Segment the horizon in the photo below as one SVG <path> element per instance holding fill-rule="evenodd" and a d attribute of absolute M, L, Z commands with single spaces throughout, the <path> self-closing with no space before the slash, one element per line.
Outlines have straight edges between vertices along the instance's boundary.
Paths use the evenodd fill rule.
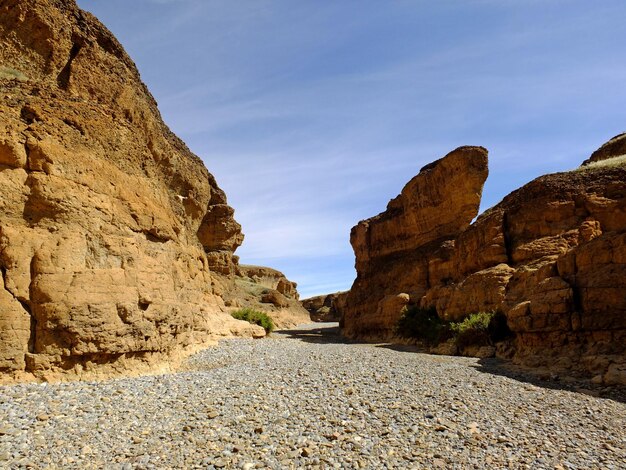
<path fill-rule="evenodd" d="M 621 23 L 626 5 L 614 0 L 591 6 L 583 1 L 527 2 L 522 6 L 512 2 L 476 1 L 420 2 L 398 1 L 382 6 L 374 2 L 324 3 L 306 1 L 293 5 L 285 1 L 238 2 L 187 0 L 139 0 L 135 2 L 78 0 L 79 7 L 93 13 L 113 32 L 136 63 L 143 79 L 158 103 L 165 122 L 200 157 L 226 194 L 247 237 L 236 253 L 243 263 L 276 267 L 297 283 L 302 298 L 349 289 L 354 279 L 354 255 L 349 243 L 350 227 L 383 211 L 387 204 L 422 167 L 462 145 L 482 145 L 490 151 L 490 175 L 484 187 L 480 212 L 495 205 L 507 194 L 542 174 L 574 169 L 604 142 L 624 131 L 626 62 L 620 46 L 626 39 Z"/>

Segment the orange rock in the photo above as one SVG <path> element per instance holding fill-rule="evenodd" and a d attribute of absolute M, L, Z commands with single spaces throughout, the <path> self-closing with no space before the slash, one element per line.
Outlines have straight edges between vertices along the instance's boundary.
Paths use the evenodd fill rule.
<path fill-rule="evenodd" d="M 351 242 L 356 255 L 357 278 L 347 297 L 344 312 L 343 333 L 351 337 L 377 336 L 382 337 L 392 336 L 399 313 L 393 304 L 398 295 L 407 295 L 410 302 L 417 304 L 431 286 L 429 280 L 431 273 L 436 281 L 446 282 L 455 276 L 456 263 L 451 261 L 455 246 L 443 242 L 457 237 L 471 222 L 478 212 L 482 188 L 487 175 L 487 151 L 481 147 L 460 147 L 443 158 L 425 167 L 405 186 L 400 195 L 390 202 L 386 211 L 373 218 L 361 222 L 351 231 Z"/>
<path fill-rule="evenodd" d="M 202 162 L 163 124 L 155 101 L 141 81 L 135 65 L 111 33 L 90 14 L 79 10 L 73 0 L 6 0 L 0 4 L 0 64 L 14 74 L 0 74 L 0 271 L 0 370 L 5 378 L 26 371 L 48 379 L 54 372 L 78 377 L 88 373 L 126 373 L 154 360 L 164 361 L 207 344 L 224 335 L 259 335 L 259 328 L 233 319 L 223 301 L 224 292 L 234 289 L 238 263 L 233 253 L 244 238 L 222 191 Z M 285 284 L 281 289 L 293 296 L 295 291 Z"/>
<path fill-rule="evenodd" d="M 467 159 L 465 168 L 459 164 L 452 166 L 458 171 L 449 174 L 449 180 L 457 186 L 446 193 L 446 186 L 431 176 L 450 156 L 430 165 L 410 182 L 399 197 L 390 203 L 386 212 L 360 223 L 353 229 L 351 238 L 356 256 L 357 278 L 347 296 L 343 326 L 344 335 L 355 338 L 388 339 L 397 318 L 378 306 L 397 293 L 409 293 L 411 303 L 426 308 L 434 306 L 442 319 L 457 321 L 474 312 L 499 310 L 506 314 L 508 327 L 515 333 L 514 349 L 500 347 L 517 362 L 599 377 L 607 383 L 617 383 L 622 380 L 626 354 L 626 188 L 626 160 L 614 157 L 622 155 L 625 140 L 623 134 L 602 147 L 593 157 L 594 162 L 571 172 L 543 176 L 508 195 L 501 203 L 485 212 L 469 227 L 471 212 L 463 201 L 470 201 L 477 206 L 483 181 L 475 178 L 478 173 L 486 177 L 486 153 L 483 149 L 485 169 L 477 173 L 476 168 L 468 163 L 481 160 L 471 156 L 478 148 L 472 147 L 457 155 L 456 163 Z M 419 190 L 420 198 L 407 198 L 407 188 L 420 188 L 437 184 L 438 191 Z M 439 207 L 440 220 L 427 218 Z M 441 211 L 444 193 L 449 203 Z"/>

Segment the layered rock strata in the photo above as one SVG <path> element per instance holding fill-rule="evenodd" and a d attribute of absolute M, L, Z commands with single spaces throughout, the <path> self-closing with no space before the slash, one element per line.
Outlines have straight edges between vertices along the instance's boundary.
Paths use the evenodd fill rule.
<path fill-rule="evenodd" d="M 482 185 L 487 175 L 487 153 L 483 148 L 465 147 L 424 168 L 389 205 L 385 212 L 354 227 L 350 237 L 356 256 L 357 278 L 347 298 L 343 322 L 343 333 L 351 338 L 389 339 L 404 307 L 411 304 L 435 308 L 442 319 L 457 321 L 472 313 L 482 311 L 502 311 L 515 335 L 512 352 L 514 361 L 536 367 L 547 366 L 552 369 L 584 374 L 606 383 L 626 383 L 626 169 L 623 160 L 614 158 L 569 172 L 543 176 L 516 190 L 470 225 L 478 210 Z"/>
<path fill-rule="evenodd" d="M 317 322 L 339 322 L 341 319 L 348 292 L 346 291 L 325 295 L 317 296 L 302 300 L 302 305 L 309 313 L 311 320 Z"/>
<path fill-rule="evenodd" d="M 0 0 L 0 12 L 0 230 L 0 372 L 5 380 L 25 372 L 48 378 L 56 372 L 80 375 L 92 370 L 118 372 L 207 344 L 215 337 L 234 334 L 259 335 L 261 328 L 231 319 L 223 300 L 224 293 L 231 290 L 239 269 L 233 253 L 244 238 L 224 194 L 202 162 L 163 124 L 155 101 L 141 81 L 136 67 L 112 34 L 91 15 L 78 9 L 74 0 Z"/>

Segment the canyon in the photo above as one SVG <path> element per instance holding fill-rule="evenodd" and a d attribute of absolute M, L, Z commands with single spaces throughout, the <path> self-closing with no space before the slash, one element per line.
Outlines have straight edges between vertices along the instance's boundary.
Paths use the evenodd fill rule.
<path fill-rule="evenodd" d="M 618 135 L 597 150 L 577 170 L 540 177 L 505 197 L 501 203 L 479 215 L 481 193 L 489 172 L 487 149 L 475 146 L 460 147 L 422 169 L 380 215 L 357 223 L 349 237 L 355 253 L 357 277 L 351 290 L 300 301 L 296 284 L 273 268 L 241 264 L 235 252 L 245 238 L 225 194 L 202 161 L 163 122 L 156 103 L 120 42 L 92 15 L 79 9 L 73 0 L 0 1 L 0 186 L 0 381 L 57 380 L 137 374 L 174 369 L 184 357 L 232 335 L 259 338 L 266 334 L 262 327 L 233 319 L 230 312 L 242 308 L 260 309 L 270 315 L 278 328 L 288 328 L 307 321 L 339 321 L 343 335 L 351 340 L 401 342 L 397 324 L 410 308 L 432 309 L 442 321 L 460 321 L 479 311 L 503 314 L 512 336 L 493 345 L 490 354 L 531 368 L 584 376 L 600 384 L 626 384 L 626 134 Z M 473 355 L 474 351 L 437 346 L 432 352 Z"/>

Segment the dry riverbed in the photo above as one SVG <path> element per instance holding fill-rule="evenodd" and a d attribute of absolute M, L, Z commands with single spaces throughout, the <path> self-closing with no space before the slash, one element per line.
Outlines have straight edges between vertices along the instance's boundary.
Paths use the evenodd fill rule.
<path fill-rule="evenodd" d="M 550 380 L 543 382 L 504 372 L 494 362 L 467 358 L 432 356 L 392 347 L 345 343 L 336 334 L 336 324 L 315 324 L 260 340 L 229 340 L 192 357 L 182 373 L 92 383 L 34 384 L 0 387 L 0 468 L 105 468 L 109 469 L 190 468 L 435 468 L 624 469 L 626 464 L 626 406 L 621 390 L 592 389 L 586 384 L 565 384 Z"/>

